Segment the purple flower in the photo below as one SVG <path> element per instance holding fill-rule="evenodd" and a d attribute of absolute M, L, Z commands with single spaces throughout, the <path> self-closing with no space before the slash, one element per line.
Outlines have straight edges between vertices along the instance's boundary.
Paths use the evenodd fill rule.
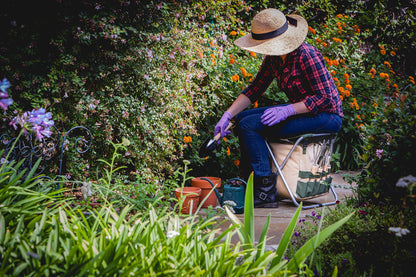
<path fill-rule="evenodd" d="M 42 140 L 43 137 L 50 137 L 52 133 L 50 128 L 54 126 L 54 122 L 55 121 L 51 120 L 52 116 L 50 112 L 46 112 L 44 108 L 39 108 L 41 109 L 35 110 L 35 109 L 30 112 L 25 112 L 20 116 L 16 116 L 9 124 L 13 126 L 16 131 L 18 125 L 24 129 L 24 133 L 26 136 L 27 131 L 34 132 L 38 141 Z"/>
<path fill-rule="evenodd" d="M 7 90 L 10 86 L 10 82 L 5 78 L 0 82 L 0 107 L 5 111 L 7 111 L 8 106 L 10 106 L 13 102 L 14 101 L 10 98 L 9 97 Z"/>

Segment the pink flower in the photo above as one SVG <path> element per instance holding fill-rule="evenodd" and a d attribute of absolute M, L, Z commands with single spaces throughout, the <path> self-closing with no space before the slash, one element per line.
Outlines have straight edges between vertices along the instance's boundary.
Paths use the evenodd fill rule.
<path fill-rule="evenodd" d="M 376 151 L 376 155 L 380 160 L 382 157 L 382 155 L 384 151 L 383 149 L 377 149 Z"/>

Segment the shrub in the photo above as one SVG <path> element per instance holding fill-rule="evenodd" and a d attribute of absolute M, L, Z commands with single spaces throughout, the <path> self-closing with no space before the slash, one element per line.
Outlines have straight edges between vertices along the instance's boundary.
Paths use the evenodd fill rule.
<path fill-rule="evenodd" d="M 329 268 L 337 267 L 339 276 L 362 276 L 366 275 L 383 276 L 408 276 L 416 258 L 414 254 L 416 249 L 414 212 L 413 208 L 402 208 L 398 206 L 381 206 L 366 204 L 358 207 L 347 205 L 339 205 L 334 209 L 328 209 L 321 213 L 314 212 L 304 221 L 295 229 L 295 236 L 292 240 L 293 251 L 297 249 L 303 242 L 318 232 L 320 226 L 324 227 L 355 211 L 353 217 L 330 237 L 315 253 L 308 263 L 310 268 L 319 272 L 319 276 L 327 276 Z M 398 236 L 390 227 L 399 227 L 409 230 L 409 234 Z"/>
<path fill-rule="evenodd" d="M 119 166 L 126 166 L 124 175 L 131 179 L 138 174 L 150 183 L 157 178 L 164 179 L 178 168 L 182 159 L 190 160 L 196 174 L 209 174 L 222 175 L 226 178 L 238 176 L 238 141 L 231 136 L 213 159 L 202 160 L 197 157 L 198 146 L 213 133 L 213 127 L 224 110 L 256 73 L 262 59 L 233 46 L 233 40 L 247 32 L 253 15 L 263 8 L 274 7 L 289 12 L 298 12 L 309 21 L 311 28 L 307 41 L 319 48 L 326 58 L 328 66 L 334 73 L 344 101 L 344 125 L 339 135 L 337 155 L 342 169 L 356 169 L 360 167 L 358 157 L 362 152 L 363 127 L 371 122 L 378 96 L 385 93 L 387 81 L 378 75 L 373 79 L 367 74 L 374 68 L 379 73 L 387 60 L 397 72 L 403 73 L 403 60 L 406 44 L 392 47 L 390 39 L 380 33 L 381 27 L 373 31 L 370 25 L 383 26 L 389 14 L 399 15 L 400 22 L 385 25 L 396 30 L 400 26 L 411 40 L 413 26 L 409 22 L 412 13 L 400 13 L 400 8 L 389 8 L 385 11 L 378 4 L 376 11 L 383 14 L 382 21 L 372 22 L 368 10 L 360 11 L 367 2 L 341 1 L 299 1 L 295 3 L 260 1 L 186 1 L 179 3 L 175 1 L 129 1 L 104 1 L 69 3 L 57 1 L 46 8 L 42 5 L 35 5 L 29 1 L 27 8 L 40 11 L 25 14 L 14 1 L 6 1 L 1 13 L 5 39 L 1 41 L 0 74 L 9 79 L 13 85 L 12 90 L 15 103 L 10 109 L 19 111 L 42 107 L 53 113 L 57 128 L 65 131 L 76 125 L 84 125 L 92 131 L 94 140 L 90 165 L 74 166 L 72 174 L 82 176 L 87 166 L 95 170 L 97 158 L 109 158 L 112 154 L 105 141 L 120 143 L 124 138 L 131 142 Z M 284 94 L 273 85 L 264 95 L 275 103 L 285 102 Z M 402 3 L 403 8 L 412 7 L 413 3 Z M 373 32 L 381 34 L 373 43 Z M 385 55 L 379 51 L 379 46 L 385 47 Z M 397 74 L 394 78 L 402 80 L 407 78 Z M 392 88 L 394 83 L 403 88 L 399 83 L 390 79 Z M 190 137 L 192 141 L 183 142 L 184 137 Z M 47 10 L 55 16 L 45 16 Z M 255 105 L 267 105 L 261 101 Z"/>

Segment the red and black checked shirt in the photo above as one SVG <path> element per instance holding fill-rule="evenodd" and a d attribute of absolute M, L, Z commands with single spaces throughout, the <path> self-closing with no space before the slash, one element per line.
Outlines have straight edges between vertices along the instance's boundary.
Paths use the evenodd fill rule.
<path fill-rule="evenodd" d="M 252 102 L 256 101 L 260 95 L 264 93 L 274 79 L 276 79 L 278 86 L 287 96 L 292 103 L 303 101 L 308 109 L 314 114 L 325 112 L 337 114 L 342 117 L 343 115 L 341 102 L 338 91 L 331 76 L 326 67 L 321 54 L 316 48 L 303 42 L 296 50 L 287 55 L 285 63 L 281 66 L 281 58 L 277 56 L 266 56 L 255 78 L 251 84 L 244 89 L 242 93 L 249 97 Z"/>

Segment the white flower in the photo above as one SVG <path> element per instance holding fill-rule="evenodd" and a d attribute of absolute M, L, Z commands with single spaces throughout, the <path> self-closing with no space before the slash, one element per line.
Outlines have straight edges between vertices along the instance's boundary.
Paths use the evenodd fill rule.
<path fill-rule="evenodd" d="M 91 185 L 93 184 L 90 182 L 84 182 L 81 188 L 80 189 L 83 197 L 85 201 L 86 199 L 87 201 L 88 197 L 92 196 Z"/>
<path fill-rule="evenodd" d="M 396 236 L 401 237 L 402 235 L 406 235 L 411 232 L 406 228 L 394 227 L 390 227 L 388 230 L 395 233 Z"/>
<path fill-rule="evenodd" d="M 238 205 L 233 201 L 231 200 L 226 200 L 225 202 L 224 200 L 224 205 L 230 206 L 233 207 Z"/>
<path fill-rule="evenodd" d="M 166 235 L 167 238 L 171 238 L 175 237 L 179 235 L 179 233 L 175 231 L 168 231 Z"/>

